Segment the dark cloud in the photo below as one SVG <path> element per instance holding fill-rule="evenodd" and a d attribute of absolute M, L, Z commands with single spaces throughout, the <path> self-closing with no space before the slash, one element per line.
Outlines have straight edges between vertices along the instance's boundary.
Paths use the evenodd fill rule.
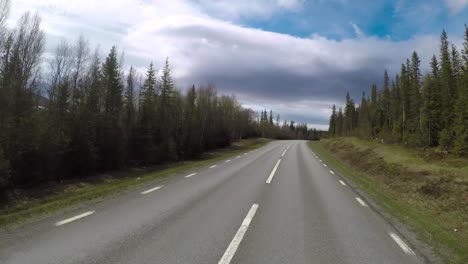
<path fill-rule="evenodd" d="M 422 60 L 423 71 L 427 70 L 429 57 L 438 50 L 438 36 L 415 36 L 410 39 L 399 41 L 360 34 L 360 38 L 335 40 L 316 34 L 309 38 L 301 38 L 242 26 L 210 15 L 202 5 L 208 5 L 213 1 L 198 1 L 196 5 L 186 0 L 139 2 L 125 0 L 116 5 L 110 0 L 102 0 L 113 8 L 107 9 L 105 4 L 89 6 L 80 2 L 74 3 L 74 8 L 65 13 L 44 11 L 45 27 L 48 36 L 70 35 L 70 32 L 89 34 L 92 42 L 103 44 L 104 53 L 114 42 L 127 53 L 126 64 L 136 66 L 142 74 L 152 60 L 157 68 L 162 66 L 165 58 L 169 57 L 177 85 L 184 89 L 192 84 L 215 83 L 220 92 L 237 96 L 242 103 L 256 109 L 269 108 L 281 113 L 284 118 L 326 126 L 331 104 L 341 104 L 348 90 L 358 101 L 363 91 L 368 91 L 372 83 L 381 84 L 384 69 L 388 69 L 392 76 L 398 71 L 401 63 L 416 49 Z M 232 15 L 245 14 L 252 5 L 251 1 L 219 1 L 213 8 L 232 7 Z M 286 5 L 294 9 L 299 1 L 288 1 L 280 0 L 265 13 L 263 9 L 250 10 L 252 15 L 270 15 Z M 39 3 L 31 0 L 21 0 L 25 8 Z M 67 4 L 57 1 L 56 8 L 67 9 Z M 256 7 L 263 7 L 267 1 L 255 1 Z M 57 36 L 51 40 L 57 42 Z"/>
<path fill-rule="evenodd" d="M 371 84 L 375 82 L 379 83 L 383 75 L 383 71 L 377 67 L 371 68 L 358 68 L 353 71 L 342 72 L 335 69 L 328 69 L 325 74 L 317 75 L 299 75 L 293 71 L 277 70 L 270 70 L 254 72 L 249 72 L 242 75 L 232 75 L 228 72 L 222 70 L 216 71 L 200 72 L 196 72 L 188 78 L 181 80 L 184 83 L 194 82 L 203 84 L 207 80 L 216 84 L 219 90 L 225 93 L 242 94 L 246 96 L 259 97 L 266 99 L 283 100 L 290 102 L 306 99 L 325 100 L 332 101 L 343 97 L 348 90 L 354 96 L 360 96 L 363 91 L 369 90 Z"/>

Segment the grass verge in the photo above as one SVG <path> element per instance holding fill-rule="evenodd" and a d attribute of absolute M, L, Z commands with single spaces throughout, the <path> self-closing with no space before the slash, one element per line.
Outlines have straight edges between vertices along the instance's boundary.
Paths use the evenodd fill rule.
<path fill-rule="evenodd" d="M 270 139 L 260 138 L 244 140 L 234 143 L 230 147 L 206 153 L 201 160 L 186 161 L 162 166 L 151 171 L 136 169 L 121 172 L 117 172 L 111 175 L 101 175 L 92 179 L 58 184 L 51 184 L 34 189 L 20 192 L 17 190 L 10 201 L 0 207 L 0 227 L 4 227 L 17 224 L 52 213 L 61 209 L 78 205 L 84 202 L 88 202 L 109 196 L 128 189 L 151 181 L 160 178 L 180 173 L 237 155 L 243 152 L 258 148 L 270 142 Z"/>
<path fill-rule="evenodd" d="M 438 254 L 445 263 L 468 263 L 468 160 L 447 155 L 441 156 L 432 150 L 410 149 L 395 145 L 389 145 L 352 138 L 325 139 L 320 142 L 309 142 L 309 147 L 338 172 L 349 179 L 359 188 L 365 192 L 386 211 L 411 228 L 416 234 L 418 238 L 433 246 L 434 251 Z"/>

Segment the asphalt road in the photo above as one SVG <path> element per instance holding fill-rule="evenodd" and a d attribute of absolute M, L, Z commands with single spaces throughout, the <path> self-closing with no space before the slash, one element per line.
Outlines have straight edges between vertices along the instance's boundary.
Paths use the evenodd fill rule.
<path fill-rule="evenodd" d="M 121 194 L 116 197 L 30 223 L 9 231 L 0 231 L 0 263 L 28 264 L 57 263 L 204 263 L 399 263 L 422 263 L 421 259 L 407 244 L 402 236 L 367 205 L 365 200 L 355 192 L 308 148 L 305 141 L 276 141 L 263 148 L 180 175 L 176 175 Z"/>

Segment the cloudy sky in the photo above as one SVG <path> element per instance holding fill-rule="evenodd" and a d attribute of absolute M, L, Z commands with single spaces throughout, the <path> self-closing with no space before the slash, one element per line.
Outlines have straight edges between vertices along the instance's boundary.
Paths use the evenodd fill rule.
<path fill-rule="evenodd" d="M 43 19 L 43 28 L 47 35 L 47 47 L 49 51 L 63 38 L 74 40 L 81 34 L 86 35 L 93 45 L 99 45 L 104 54 L 113 44 L 125 52 L 127 66 L 133 65 L 142 71 L 152 61 L 160 68 L 167 55 L 170 60 L 178 87 L 183 91 L 191 84 L 203 84 L 214 82 L 220 92 L 235 95 L 243 104 L 256 110 L 267 108 L 280 113 L 283 119 L 292 119 L 319 128 L 326 128 L 331 104 L 341 105 L 346 91 L 358 98 L 374 82 L 380 85 L 384 69 L 388 69 L 392 75 L 397 72 L 401 63 L 416 49 L 422 60 L 423 71 L 427 70 L 429 57 L 437 51 L 440 32 L 445 27 L 451 41 L 457 45 L 461 45 L 464 25 L 468 20 L 468 0 L 220 0 L 13 0 L 10 24 L 14 25 L 19 16 L 26 11 L 38 11 Z"/>

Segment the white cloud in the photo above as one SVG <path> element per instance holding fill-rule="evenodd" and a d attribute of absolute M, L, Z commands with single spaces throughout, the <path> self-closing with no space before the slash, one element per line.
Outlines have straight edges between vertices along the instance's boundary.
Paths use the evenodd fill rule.
<path fill-rule="evenodd" d="M 446 0 L 446 3 L 448 7 L 452 13 L 456 14 L 460 12 L 468 6 L 468 0 Z"/>
<path fill-rule="evenodd" d="M 238 0 L 234 1 L 230 0 L 219 0 L 215 1 L 209 0 L 195 0 L 200 8 L 215 17 L 230 19 L 234 19 L 234 20 L 245 17 L 255 17 L 266 18 L 271 17 L 274 13 L 282 11 L 295 11 L 300 9 L 305 1 L 306 0 Z"/>
<path fill-rule="evenodd" d="M 220 7 L 202 0 L 196 2 L 184 0 L 101 0 L 98 5 L 92 0 L 72 1 L 48 0 L 17 0 L 13 4 L 14 17 L 29 9 L 38 10 L 42 15 L 49 45 L 54 43 L 53 39 L 62 36 L 73 39 L 80 33 L 87 35 L 93 43 L 100 44 L 105 52 L 114 44 L 125 50 L 127 63 L 143 69 L 153 60 L 158 67 L 168 55 L 177 82 L 182 89 L 193 83 L 202 84 L 213 81 L 223 93 L 234 93 L 243 103 L 271 108 L 287 117 L 313 124 L 325 124 L 329 114 L 329 105 L 341 102 L 347 90 L 358 96 L 374 82 L 379 82 L 385 68 L 395 74 L 401 64 L 415 49 L 419 54 L 426 69 L 431 55 L 436 52 L 438 45 L 438 36 L 418 36 L 406 41 L 394 42 L 388 39 L 366 37 L 356 24 L 351 23 L 358 38 L 336 41 L 316 34 L 310 38 L 302 38 L 246 27 L 212 16 L 207 10 Z M 300 8 L 302 1 L 268 0 L 252 1 L 252 9 L 262 6 L 271 11 L 246 11 L 247 1 L 222 1 L 215 3 L 227 5 L 236 11 L 232 14 L 267 15 L 284 8 Z M 272 8 L 267 2 L 274 3 Z"/>

